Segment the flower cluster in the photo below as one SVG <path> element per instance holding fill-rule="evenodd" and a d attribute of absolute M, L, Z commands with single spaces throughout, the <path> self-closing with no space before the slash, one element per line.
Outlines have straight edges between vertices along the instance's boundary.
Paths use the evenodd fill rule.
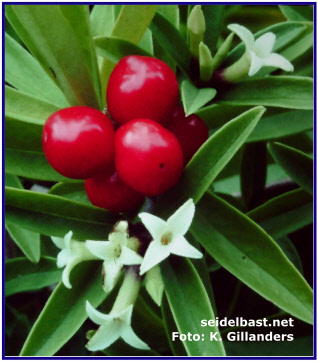
<path fill-rule="evenodd" d="M 161 275 L 159 264 L 171 254 L 179 256 L 194 258 L 202 258 L 202 253 L 190 244 L 184 237 L 190 226 L 194 217 L 195 207 L 192 199 L 188 199 L 167 221 L 145 212 L 139 214 L 141 221 L 151 235 L 152 239 L 143 258 L 139 253 L 142 239 L 129 236 L 129 223 L 124 220 L 118 222 L 109 235 L 107 241 L 98 241 L 88 240 L 83 242 L 72 239 L 72 231 L 68 232 L 64 238 L 51 237 L 57 247 L 61 249 L 57 258 L 57 264 L 59 268 L 65 267 L 62 278 L 65 287 L 71 288 L 70 275 L 73 268 L 80 262 L 91 260 L 103 260 L 103 289 L 107 294 L 113 289 L 123 268 L 125 267 L 125 276 L 113 307 L 109 314 L 104 314 L 94 309 L 88 301 L 86 305 L 87 314 L 92 321 L 99 325 L 98 329 L 89 340 L 87 348 L 92 351 L 105 349 L 120 337 L 131 346 L 141 349 L 148 349 L 147 345 L 133 332 L 131 325 L 131 318 L 133 309 L 141 284 L 141 278 L 145 274 L 145 287 L 155 302 L 160 305 L 164 289 L 164 285 Z"/>

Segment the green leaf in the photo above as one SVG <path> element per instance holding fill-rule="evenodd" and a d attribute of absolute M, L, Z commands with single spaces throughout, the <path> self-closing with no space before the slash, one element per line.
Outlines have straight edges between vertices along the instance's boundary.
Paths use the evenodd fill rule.
<path fill-rule="evenodd" d="M 60 196 L 74 201 L 86 204 L 91 205 L 91 204 L 86 194 L 84 182 L 72 183 L 61 183 L 63 182 L 55 184 L 51 189 L 50 188 L 49 194 Z"/>
<path fill-rule="evenodd" d="M 256 222 L 268 233 L 274 238 L 279 238 L 310 224 L 313 222 L 313 210 L 312 197 L 307 192 L 302 189 L 296 189 L 296 190 L 288 192 L 282 195 L 273 198 L 259 207 L 246 214 Z"/>
<path fill-rule="evenodd" d="M 44 101 L 36 96 L 31 95 L 17 90 L 8 86 L 5 86 L 5 113 L 12 117 L 16 116 L 19 117 L 28 117 L 32 119 L 40 120 L 43 124 L 50 115 L 55 112 L 62 108 L 53 104 L 48 101 Z"/>
<path fill-rule="evenodd" d="M 176 29 L 179 29 L 180 21 L 179 16 L 180 18 L 180 13 L 178 5 L 174 5 L 170 4 L 168 5 L 159 5 L 158 12 L 162 15 L 174 25 Z"/>
<path fill-rule="evenodd" d="M 12 239 L 21 250 L 31 262 L 37 263 L 39 261 L 41 252 L 40 247 L 40 236 L 39 234 L 19 227 L 15 225 L 6 223 L 6 229 Z M 5 174 L 5 185 L 19 189 L 24 189 L 18 177 L 12 176 L 14 175 Z"/>
<path fill-rule="evenodd" d="M 179 32 L 165 17 L 158 13 L 156 13 L 150 25 L 150 29 L 155 37 L 161 45 L 172 57 L 183 72 L 189 77 L 191 77 L 191 54 L 188 46 L 181 34 Z"/>
<path fill-rule="evenodd" d="M 100 36 L 107 36 L 111 34 L 113 27 L 115 23 L 115 5 L 101 5 L 95 4 L 91 12 L 90 19 L 91 23 L 92 35 L 93 37 Z"/>
<path fill-rule="evenodd" d="M 25 116 L 19 116 L 21 115 L 7 113 L 5 116 L 5 143 L 6 147 L 15 149 L 19 149 L 33 151 L 42 152 L 42 139 L 43 127 L 44 121 L 43 121 Z"/>
<path fill-rule="evenodd" d="M 173 342 L 171 337 L 172 333 L 172 332 L 176 332 L 177 328 L 177 326 L 175 322 L 167 300 L 167 296 L 163 295 L 161 310 L 162 312 L 163 320 L 165 324 L 166 331 L 168 338 L 171 350 L 172 350 L 174 356 L 187 356 L 187 353 L 183 345 L 182 341 L 179 340 L 181 339 L 175 339 Z"/>
<path fill-rule="evenodd" d="M 91 28 L 90 17 L 89 5 L 82 5 L 77 4 L 76 6 L 72 5 L 59 5 L 59 8 L 70 25 L 72 30 L 77 38 L 78 43 L 84 55 L 82 62 L 86 63 L 95 92 L 100 105 L 101 103 L 101 92 L 99 71 L 97 63 L 97 58 L 93 40 Z"/>
<path fill-rule="evenodd" d="M 107 37 L 98 37 L 93 40 L 95 44 L 97 53 L 101 56 L 113 62 L 113 63 L 117 63 L 121 58 L 128 55 L 132 55 L 151 56 L 151 54 L 147 52 L 138 46 L 130 42 L 116 37 L 109 36 Z"/>
<path fill-rule="evenodd" d="M 5 262 L 5 295 L 6 297 L 16 293 L 37 290 L 51 285 L 57 283 L 61 280 L 62 271 L 57 269 L 56 263 L 56 259 L 49 257 L 42 257 L 39 263 L 35 264 L 30 263 L 26 258 L 19 258 L 11 259 Z"/>
<path fill-rule="evenodd" d="M 252 142 L 264 140 L 269 140 L 276 139 L 300 133 L 304 132 L 313 128 L 313 112 L 310 110 L 294 110 L 274 108 L 269 108 L 265 115 L 257 125 L 249 137 L 248 136 L 247 142 Z"/>
<path fill-rule="evenodd" d="M 22 91 L 32 96 L 36 96 L 43 100 L 54 104 L 58 107 L 66 107 L 70 105 L 65 98 L 62 92 L 33 56 L 12 38 L 9 35 L 5 34 L 5 81 L 17 89 Z"/>
<path fill-rule="evenodd" d="M 11 24 L 31 52 L 38 60 L 46 72 L 53 73 L 56 82 L 71 105 L 87 105 L 98 109 L 100 107 L 94 84 L 95 78 L 92 78 L 92 73 L 88 61 L 86 45 L 87 41 L 83 40 L 83 45 L 76 33 L 80 26 L 84 28 L 88 21 L 81 16 L 81 25 L 74 27 L 73 20 L 66 18 L 58 5 L 6 5 L 6 15 Z"/>
<path fill-rule="evenodd" d="M 259 105 L 297 109 L 313 109 L 313 80 L 307 77 L 285 76 L 269 76 L 264 78 L 247 80 L 232 86 L 227 92 L 219 93 L 217 101 L 220 103 L 232 105 Z"/>
<path fill-rule="evenodd" d="M 268 145 L 268 149 L 275 160 L 293 180 L 311 194 L 313 194 L 313 159 L 306 154 L 294 148 L 285 145 L 280 143 L 273 143 Z"/>
<path fill-rule="evenodd" d="M 287 236 L 283 236 L 283 237 L 276 239 L 275 241 L 283 251 L 284 253 L 299 271 L 302 275 L 303 274 L 303 270 L 302 263 L 301 259 L 298 253 L 296 248 L 292 242 Z"/>
<path fill-rule="evenodd" d="M 308 21 L 313 21 L 313 7 L 307 5 L 303 6 L 297 5 L 298 6 L 279 5 L 279 8 L 288 21 L 305 21 L 310 20 Z"/>
<path fill-rule="evenodd" d="M 212 53 L 216 52 L 218 38 L 222 29 L 225 9 L 225 5 L 212 5 L 214 6 L 206 5 L 202 5 L 202 9 L 205 17 L 206 27 L 206 31 L 204 35 L 204 43 L 208 46 Z"/>
<path fill-rule="evenodd" d="M 194 113 L 209 101 L 214 98 L 216 94 L 216 90 L 211 88 L 206 88 L 198 89 L 190 82 L 186 80 L 182 84 L 181 89 L 181 93 L 182 101 L 186 115 L 188 116 Z"/>
<path fill-rule="evenodd" d="M 256 107 L 242 114 L 225 125 L 209 138 L 193 157 L 184 170 L 181 180 L 169 191 L 162 196 L 157 206 L 157 210 L 162 215 L 171 214 L 178 206 L 188 199 L 192 197 L 196 203 L 203 195 L 217 176 L 238 150 L 252 131 L 266 109 L 262 107 Z"/>
<path fill-rule="evenodd" d="M 204 335 L 204 339 L 197 342 L 187 340 L 182 342 L 187 352 L 188 356 L 225 356 L 225 352 L 222 341 L 210 341 L 210 332 L 218 332 L 218 327 L 213 327 L 203 328 L 201 325 L 201 320 L 211 320 L 215 319 L 211 305 L 203 284 L 199 276 L 194 267 L 188 259 L 180 259 L 172 265 L 167 261 L 161 264 L 161 270 L 165 286 L 165 290 L 169 305 L 178 329 L 179 333 L 187 334 L 189 332 L 195 334 Z"/>
<path fill-rule="evenodd" d="M 283 253 L 273 240 L 255 223 L 249 218 L 213 194 L 206 194 L 197 205 L 195 218 L 191 227 L 191 231 L 195 237 L 202 245 L 221 265 L 255 291 L 265 298 L 292 315 L 304 321 L 313 324 L 313 292 L 305 280 Z"/>
<path fill-rule="evenodd" d="M 27 178 L 43 180 L 56 182 L 59 181 L 70 182 L 74 182 L 74 180 L 63 176 L 54 170 L 48 162 L 42 152 L 27 151 L 23 150 L 6 148 L 5 151 L 5 156 L 6 172 L 10 174 L 21 176 Z"/>
<path fill-rule="evenodd" d="M 88 239 L 105 239 L 112 226 L 119 219 L 116 215 L 96 207 L 87 205 L 57 196 L 6 187 L 5 193 L 6 201 L 6 222 L 9 224 L 13 223 L 27 229 L 40 232 L 45 235 L 62 237 L 72 229 L 75 239 L 83 240 Z"/>
<path fill-rule="evenodd" d="M 96 262 L 84 262 L 77 266 L 71 273 L 71 279 L 72 289 L 67 289 L 61 282 L 54 290 L 37 320 L 34 325 L 22 349 L 20 356 L 52 356 L 72 337 L 85 321 L 87 317 L 85 305 L 87 299 L 95 308 L 105 299 L 107 295 L 102 288 L 101 277 L 101 269 L 97 266 Z"/>

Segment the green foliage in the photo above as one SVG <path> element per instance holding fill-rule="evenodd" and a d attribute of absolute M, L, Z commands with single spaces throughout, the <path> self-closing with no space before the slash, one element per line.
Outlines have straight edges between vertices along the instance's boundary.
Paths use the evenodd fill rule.
<path fill-rule="evenodd" d="M 187 21 L 193 5 L 160 4 L 113 5 L 47 5 L 5 4 L 5 215 L 6 237 L 5 241 L 6 356 L 115 356 L 226 356 L 311 356 L 312 349 L 313 295 L 311 287 L 313 202 L 313 6 L 213 5 L 202 5 L 206 28 L 202 45 L 219 67 L 200 80 L 200 63 L 191 56 Z M 173 188 L 157 198 L 145 202 L 145 210 L 166 220 L 189 198 L 193 198 L 196 208 L 190 231 L 184 237 L 205 256 L 201 259 L 186 259 L 172 255 L 159 265 L 165 288 L 161 308 L 152 301 L 143 284 L 133 309 L 132 326 L 137 335 L 150 346 L 150 350 L 138 350 L 120 339 L 106 349 L 91 354 L 85 348 L 85 335 L 89 328 L 97 329 L 87 318 L 85 304 L 87 300 L 103 313 L 109 313 L 122 283 L 121 276 L 111 294 L 102 289 L 101 261 L 88 261 L 77 265 L 70 274 L 72 289 L 67 289 L 60 280 L 63 271 L 55 264 L 71 251 L 65 249 L 56 257 L 59 251 L 51 241 L 51 236 L 64 237 L 71 229 L 75 240 L 106 240 L 115 223 L 126 216 L 138 223 L 137 210 L 128 215 L 118 215 L 91 205 L 85 192 L 84 181 L 66 178 L 55 171 L 46 160 L 42 147 L 43 124 L 52 113 L 67 106 L 83 105 L 102 110 L 105 106 L 105 95 L 108 79 L 116 63 L 126 55 L 154 56 L 166 62 L 176 74 L 180 90 L 180 99 L 186 115 L 197 114 L 209 128 L 210 136 L 186 166 L 179 181 Z M 277 36 L 273 51 L 291 61 L 295 69 L 294 73 L 287 73 L 272 67 L 264 67 L 252 77 L 244 76 L 236 84 L 224 84 L 223 70 L 238 61 L 245 52 L 245 46 L 236 35 L 228 39 L 225 52 L 222 45 L 229 34 L 227 24 L 238 23 L 252 30 L 256 39 L 270 31 Z M 250 319 L 293 317 L 295 341 L 275 343 L 227 342 L 227 332 L 246 330 L 230 327 L 221 331 L 222 342 L 210 341 L 210 332 L 218 332 L 217 327 L 201 327 L 200 320 L 226 316 L 234 318 L 243 315 Z M 205 334 L 205 341 L 172 341 L 172 332 Z M 130 225 L 129 231 L 142 238 L 146 235 Z M 49 193 L 35 192 L 36 185 L 44 186 Z M 140 250 L 141 256 L 148 246 L 146 242 Z M 240 283 L 236 291 L 228 289 Z"/>

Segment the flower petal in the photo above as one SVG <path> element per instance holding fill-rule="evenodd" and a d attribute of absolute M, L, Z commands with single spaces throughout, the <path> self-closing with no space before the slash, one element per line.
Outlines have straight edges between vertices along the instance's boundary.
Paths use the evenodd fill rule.
<path fill-rule="evenodd" d="M 160 269 L 159 265 L 157 265 L 149 270 L 146 274 L 145 279 L 145 287 L 149 294 L 157 305 L 160 306 L 161 304 L 164 288 L 164 284 L 162 278 Z"/>
<path fill-rule="evenodd" d="M 170 253 L 169 248 L 167 245 L 163 245 L 158 241 L 152 241 L 149 245 L 141 265 L 140 268 L 140 275 L 142 275 L 153 267 L 155 266 L 168 257 Z"/>
<path fill-rule="evenodd" d="M 294 68 L 291 62 L 289 61 L 284 57 L 276 53 L 272 53 L 265 60 L 265 64 L 266 66 L 270 66 L 277 67 L 286 71 L 293 71 L 294 69 Z"/>
<path fill-rule="evenodd" d="M 88 350 L 92 351 L 103 350 L 108 347 L 112 344 L 120 337 L 121 331 L 121 326 L 120 321 L 114 321 L 112 317 L 112 319 L 109 323 L 101 325 L 99 328 L 93 336 L 88 342 L 86 346 Z"/>
<path fill-rule="evenodd" d="M 148 350 L 150 349 L 148 345 L 144 342 L 136 335 L 131 326 L 129 326 L 122 329 L 121 336 L 125 342 L 131 346 L 136 348 L 139 349 Z"/>
<path fill-rule="evenodd" d="M 63 249 L 58 253 L 57 258 L 57 267 L 60 268 L 61 268 L 67 265 L 67 263 L 75 256 L 67 249 Z"/>
<path fill-rule="evenodd" d="M 94 255 L 99 258 L 104 260 L 113 259 L 114 257 L 114 246 L 111 242 L 107 241 L 95 241 L 89 240 L 85 242 L 87 249 Z"/>
<path fill-rule="evenodd" d="M 160 218 L 148 213 L 144 212 L 138 215 L 140 218 L 142 222 L 147 229 L 151 235 L 153 239 L 160 239 L 166 228 L 166 222 Z"/>
<path fill-rule="evenodd" d="M 73 237 L 73 233 L 74 232 L 70 231 L 64 236 L 64 241 L 65 247 L 69 249 L 70 247 L 71 241 L 72 235 Z"/>
<path fill-rule="evenodd" d="M 108 237 L 109 241 L 116 245 L 118 244 L 121 245 L 125 245 L 127 244 L 128 234 L 128 222 L 126 221 L 119 221 L 115 226 L 112 231 L 109 235 Z"/>
<path fill-rule="evenodd" d="M 124 265 L 137 265 L 142 263 L 143 259 L 143 257 L 142 257 L 134 251 L 129 248 L 125 246 L 124 245 L 121 249 L 121 254 L 119 258 L 120 262 Z"/>
<path fill-rule="evenodd" d="M 259 57 L 252 51 L 250 54 L 251 56 L 251 63 L 248 75 L 251 76 L 255 75 L 264 65 L 264 59 L 263 59 Z"/>
<path fill-rule="evenodd" d="M 276 40 L 276 36 L 273 32 L 269 32 L 264 34 L 257 39 L 254 44 L 254 49 L 253 49 L 257 55 L 258 56 L 262 58 L 267 58 L 272 51 Z"/>
<path fill-rule="evenodd" d="M 94 308 L 87 299 L 86 304 L 86 311 L 88 316 L 92 321 L 98 325 L 102 325 L 103 323 L 111 321 L 113 318 L 113 317 L 107 314 L 102 313 Z"/>
<path fill-rule="evenodd" d="M 190 199 L 182 205 L 167 221 L 167 227 L 172 234 L 179 234 L 184 235 L 188 230 L 192 222 L 194 216 L 195 210 L 195 206 L 192 199 Z"/>
<path fill-rule="evenodd" d="M 203 254 L 189 243 L 183 236 L 179 235 L 177 235 L 168 246 L 171 253 L 177 255 L 185 257 L 194 258 L 198 259 L 203 257 Z"/>
<path fill-rule="evenodd" d="M 72 270 L 77 264 L 81 262 L 81 259 L 76 258 L 72 258 L 67 264 L 62 274 L 62 281 L 65 286 L 65 287 L 71 289 L 72 287 L 69 278 Z"/>
<path fill-rule="evenodd" d="M 122 269 L 123 265 L 118 259 L 114 259 L 116 260 L 111 260 L 103 262 L 103 269 L 104 273 L 103 278 L 103 288 L 106 293 L 110 292 L 114 286 L 117 280 Z"/>
<path fill-rule="evenodd" d="M 247 53 L 248 52 L 252 50 L 254 43 L 254 37 L 252 33 L 245 27 L 238 24 L 230 24 L 229 26 L 228 24 L 228 29 L 234 32 L 243 42 L 245 45 Z"/>
<path fill-rule="evenodd" d="M 61 249 L 65 248 L 64 238 L 57 237 L 51 236 L 51 238 L 53 242 L 57 247 Z"/>
<path fill-rule="evenodd" d="M 119 318 L 121 320 L 123 324 L 130 326 L 131 324 L 131 320 L 133 309 L 133 304 L 130 304 L 128 307 L 121 311 L 117 313 L 112 313 L 113 317 Z"/>

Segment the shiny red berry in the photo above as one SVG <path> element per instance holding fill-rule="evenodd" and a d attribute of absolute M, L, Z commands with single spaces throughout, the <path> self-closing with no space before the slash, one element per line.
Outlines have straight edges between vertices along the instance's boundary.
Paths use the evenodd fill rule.
<path fill-rule="evenodd" d="M 98 207 L 100 207 L 116 213 L 129 211 L 134 209 L 140 206 L 144 200 L 144 196 L 138 193 L 131 188 L 127 185 L 119 178 L 117 173 L 115 172 L 110 175 L 102 178 L 94 178 L 85 180 L 85 187 L 87 195 L 92 204 Z"/>
<path fill-rule="evenodd" d="M 169 131 L 156 122 L 148 119 L 135 119 L 122 126 L 117 130 L 115 138 L 115 151 L 116 149 L 115 163 L 118 174 L 123 181 L 137 191 L 146 196 L 156 196 L 161 194 L 169 189 L 176 184 L 180 177 L 183 169 L 183 159 L 181 147 L 175 136 Z"/>
<path fill-rule="evenodd" d="M 179 142 L 183 151 L 184 163 L 187 164 L 196 152 L 201 146 L 209 137 L 209 133 L 208 129 L 206 125 L 201 118 L 194 114 L 192 114 L 186 117 L 184 111 L 182 107 L 177 107 L 167 128 L 175 135 Z"/>
<path fill-rule="evenodd" d="M 109 167 L 113 165 L 114 155 L 114 138 L 115 136 L 114 127 L 111 121 L 106 115 L 95 109 L 83 106 L 74 106 L 57 111 L 49 117 L 44 126 L 42 141 L 44 153 L 51 166 L 58 172 L 67 177 L 77 179 L 83 179 L 97 176 L 109 171 Z"/>
<path fill-rule="evenodd" d="M 131 120 L 139 118 L 148 118 L 158 122 L 163 123 L 169 119 L 178 103 L 179 95 L 179 90 L 177 80 L 175 75 L 169 66 L 162 61 L 154 58 L 142 56 L 126 56 L 120 60 L 114 69 L 109 79 L 107 90 L 107 104 L 109 112 L 114 121 L 121 125 Z"/>

